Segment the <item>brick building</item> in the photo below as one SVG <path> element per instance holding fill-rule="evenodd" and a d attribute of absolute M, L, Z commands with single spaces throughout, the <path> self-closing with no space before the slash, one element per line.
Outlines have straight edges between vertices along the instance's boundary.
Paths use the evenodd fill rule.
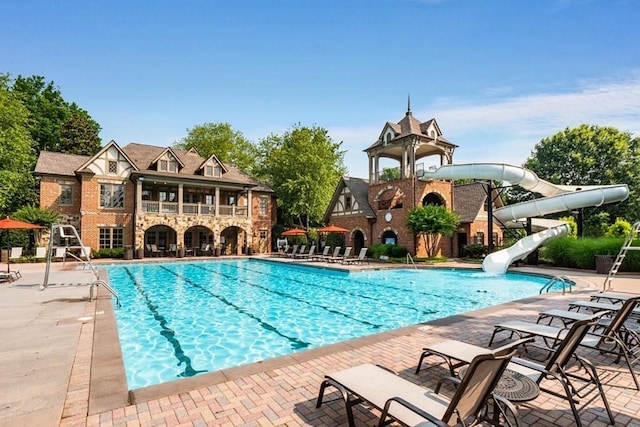
<path fill-rule="evenodd" d="M 276 203 L 273 190 L 268 186 L 251 178 L 236 167 L 219 161 L 215 155 L 205 159 L 194 150 L 184 150 L 131 143 L 122 148 L 113 140 L 93 156 L 84 156 L 41 151 L 34 173 L 40 182 L 40 206 L 60 213 L 60 223 L 74 225 L 79 232 L 84 244 L 94 249 L 155 245 L 162 250 L 181 247 L 195 250 L 207 245 L 227 254 L 236 254 L 250 248 L 257 253 L 270 251 L 271 244 L 271 229 L 276 219 Z"/>
<path fill-rule="evenodd" d="M 421 122 L 413 117 L 409 108 L 404 118 L 397 123 L 386 122 L 377 141 L 365 150 L 369 161 L 369 180 L 345 176 L 336 187 L 333 197 L 324 215 L 324 221 L 350 230 L 347 236 L 347 245 L 353 247 L 355 252 L 374 243 L 392 243 L 406 247 L 409 252 L 418 256 L 426 255 L 421 239 L 416 239 L 406 225 L 407 212 L 414 207 L 429 204 L 441 205 L 451 209 L 460 216 L 461 221 L 453 237 L 441 239 L 438 253 L 445 256 L 462 256 L 464 245 L 475 243 L 488 245 L 490 235 L 494 245 L 501 245 L 502 230 L 494 224 L 491 234 L 488 232 L 489 220 L 487 213 L 487 184 L 476 182 L 464 185 L 456 185 L 450 180 L 421 180 L 424 161 L 436 162 L 436 167 L 453 163 L 453 154 L 456 147 L 444 137 L 435 119 Z M 390 159 L 398 163 L 395 174 L 385 174 L 379 165 L 382 158 Z M 493 191 L 491 199 L 495 207 L 502 206 L 501 200 Z"/>

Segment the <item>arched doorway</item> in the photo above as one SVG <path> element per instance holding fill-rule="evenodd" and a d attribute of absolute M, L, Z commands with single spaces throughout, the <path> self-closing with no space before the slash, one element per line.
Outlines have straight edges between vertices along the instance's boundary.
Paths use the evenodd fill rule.
<path fill-rule="evenodd" d="M 212 252 L 214 245 L 214 233 L 207 227 L 198 225 L 188 228 L 184 233 L 184 247 L 188 249 L 191 253 L 196 254 L 200 253 L 205 248 L 208 243 L 211 247 Z"/>
<path fill-rule="evenodd" d="M 177 234 L 175 230 L 165 225 L 155 225 L 146 230 L 144 240 L 147 251 L 150 245 L 156 245 L 158 250 L 161 252 L 168 252 L 172 245 L 174 248 L 177 243 Z"/>
<path fill-rule="evenodd" d="M 357 254 L 359 253 L 361 249 L 365 247 L 365 237 L 362 231 L 360 230 L 354 230 L 352 236 L 354 249 L 354 253 Z"/>
<path fill-rule="evenodd" d="M 221 254 L 226 255 L 237 255 L 242 254 L 246 247 L 246 233 L 240 227 L 232 226 L 224 229 L 220 234 L 220 239 L 219 243 L 221 248 Z"/>
<path fill-rule="evenodd" d="M 392 244 L 396 245 L 398 244 L 397 235 L 393 230 L 385 230 L 381 237 L 381 242 L 385 244 Z"/>

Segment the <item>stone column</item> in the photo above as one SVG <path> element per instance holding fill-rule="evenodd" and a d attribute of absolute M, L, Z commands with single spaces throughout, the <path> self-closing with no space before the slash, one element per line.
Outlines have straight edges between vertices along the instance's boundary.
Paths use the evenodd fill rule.
<path fill-rule="evenodd" d="M 215 187 L 215 202 L 214 200 L 215 206 L 215 216 L 218 217 L 219 215 L 220 195 L 220 189 L 219 187 Z"/>
<path fill-rule="evenodd" d="M 183 183 L 179 183 L 178 186 L 178 196 L 177 194 L 178 200 L 178 214 L 181 215 L 183 214 Z"/>

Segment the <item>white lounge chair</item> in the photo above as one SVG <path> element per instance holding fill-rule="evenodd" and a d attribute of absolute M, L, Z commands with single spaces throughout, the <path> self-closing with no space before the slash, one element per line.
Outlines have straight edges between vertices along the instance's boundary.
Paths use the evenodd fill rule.
<path fill-rule="evenodd" d="M 350 247 L 346 247 L 345 250 L 344 254 L 341 256 L 332 257 L 327 259 L 328 262 L 340 262 L 345 259 L 349 257 L 351 253 L 352 248 Z"/>
<path fill-rule="evenodd" d="M 9 261 L 19 261 L 22 255 L 23 249 L 22 247 L 12 247 L 9 256 Z M 12 276 L 14 280 L 22 277 L 22 276 L 19 270 L 13 270 L 8 272 L 8 274 Z"/>
<path fill-rule="evenodd" d="M 47 255 L 47 248 L 45 247 L 37 247 L 35 252 L 35 256 L 34 257 L 36 261 L 43 259 L 46 259 Z"/>
<path fill-rule="evenodd" d="M 342 261 L 343 264 L 360 264 L 364 262 L 369 262 L 366 258 L 367 248 L 361 248 L 361 249 L 358 256 L 354 258 L 344 258 Z"/>

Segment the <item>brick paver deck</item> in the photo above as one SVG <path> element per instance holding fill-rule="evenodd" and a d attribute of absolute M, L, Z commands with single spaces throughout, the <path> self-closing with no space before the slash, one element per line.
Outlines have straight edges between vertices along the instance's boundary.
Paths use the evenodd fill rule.
<path fill-rule="evenodd" d="M 340 395 L 333 389 L 328 388 L 323 406 L 319 409 L 315 408 L 319 386 L 325 374 L 366 362 L 378 364 L 391 368 L 408 380 L 433 388 L 441 377 L 449 375 L 445 365 L 423 369 L 417 376 L 414 372 L 423 345 L 451 338 L 486 346 L 495 324 L 506 319 L 536 320 L 538 312 L 554 308 L 565 308 L 568 301 L 588 297 L 596 283 L 588 277 L 577 277 L 565 272 L 580 282 L 583 288 L 571 295 L 549 294 L 386 333 L 308 351 L 239 368 L 195 377 L 163 385 L 155 395 L 153 389 L 130 395 L 134 403 L 90 414 L 89 393 L 93 393 L 89 371 L 94 353 L 94 324 L 88 321 L 82 327 L 60 426 L 334 426 L 347 425 L 346 415 Z M 629 372 L 622 365 L 613 363 L 612 357 L 581 349 L 580 354 L 595 362 L 602 379 L 617 425 L 640 426 L 640 392 L 636 390 Z M 550 426 L 574 425 L 573 417 L 567 402 L 542 392 L 535 400 L 518 406 L 523 425 Z M 607 417 L 601 402 L 597 398 L 580 416 L 585 426 L 602 426 L 607 424 Z M 355 407 L 356 424 L 360 426 L 376 425 L 379 412 L 364 405 Z M 87 303 L 86 313 L 96 316 L 97 303 Z M 445 387 L 443 393 L 450 396 L 453 389 Z M 184 387 L 188 384 L 197 378 L 197 385 Z"/>

